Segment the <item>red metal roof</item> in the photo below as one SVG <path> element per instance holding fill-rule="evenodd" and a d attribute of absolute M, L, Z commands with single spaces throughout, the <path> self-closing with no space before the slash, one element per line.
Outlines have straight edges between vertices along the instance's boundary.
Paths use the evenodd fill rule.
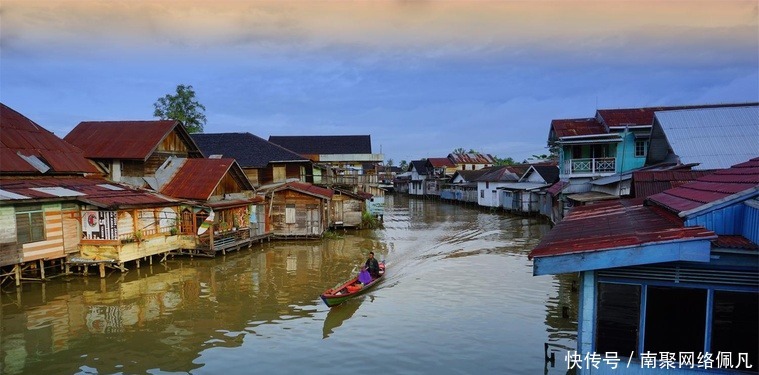
<path fill-rule="evenodd" d="M 41 172 L 21 157 L 19 153 L 25 156 L 35 156 L 52 169 L 45 174 L 60 173 L 99 173 L 96 167 L 84 157 L 82 150 L 62 140 L 47 130 L 4 104 L 0 103 L 0 173 L 40 174 Z"/>
<path fill-rule="evenodd" d="M 693 182 L 650 196 L 649 200 L 676 213 L 688 211 L 729 196 L 759 186 L 759 156 L 746 162 L 735 165 L 728 169 L 720 170 L 698 178 Z"/>
<path fill-rule="evenodd" d="M 458 165 L 461 164 L 494 164 L 495 160 L 492 155 L 488 154 L 472 153 L 460 154 L 456 153 L 448 154 L 448 158 L 454 163 Z"/>
<path fill-rule="evenodd" d="M 568 185 L 568 181 L 558 181 L 545 190 L 553 196 L 556 196 Z"/>
<path fill-rule="evenodd" d="M 436 168 L 439 167 L 454 167 L 456 166 L 451 160 L 446 157 L 442 158 L 428 158 L 428 160 L 432 166 Z"/>
<path fill-rule="evenodd" d="M 543 238 L 537 247 L 533 249 L 529 256 L 531 258 L 606 250 L 660 242 L 715 237 L 714 233 L 702 227 L 683 227 L 682 221 L 677 217 L 657 207 L 643 206 L 641 199 L 611 201 L 585 206 L 576 207 Z"/>
<path fill-rule="evenodd" d="M 560 138 L 570 136 L 578 136 L 602 134 L 608 134 L 608 129 L 603 124 L 598 122 L 595 118 L 583 118 L 581 119 L 556 119 L 551 121 L 551 127 L 553 130 L 556 137 Z"/>
<path fill-rule="evenodd" d="M 759 246 L 748 239 L 740 235 L 719 235 L 717 239 L 713 240 L 712 243 L 715 247 L 728 248 L 740 249 L 753 250 L 759 250 Z"/>
<path fill-rule="evenodd" d="M 161 193 L 174 197 L 199 200 L 205 201 L 209 199 L 223 178 L 236 164 L 235 160 L 229 158 L 211 159 L 191 158 L 186 160 L 182 166 L 173 177 L 170 182 L 161 189 Z M 252 190 L 251 186 L 241 186 L 241 190 Z"/>
<path fill-rule="evenodd" d="M 129 207 L 160 206 L 176 205 L 178 201 L 162 196 L 151 191 L 136 189 L 121 184 L 115 183 L 99 178 L 71 177 L 55 177 L 35 178 L 28 178 L 0 179 L 0 189 L 13 193 L 23 195 L 29 199 L 58 200 L 73 200 L 94 205 L 99 207 L 112 209 Z M 61 196 L 38 190 L 34 188 L 62 188 L 83 194 L 75 196 Z"/>
<path fill-rule="evenodd" d="M 319 196 L 325 198 L 330 199 L 334 196 L 334 191 L 330 189 L 324 188 L 310 184 L 306 183 L 296 182 L 290 182 L 285 185 L 285 188 L 290 188 L 294 190 L 313 195 Z"/>
<path fill-rule="evenodd" d="M 597 110 L 597 114 L 606 125 L 610 127 L 619 127 L 627 125 L 634 126 L 652 125 L 655 112 L 659 111 L 708 108 L 716 108 L 725 107 L 744 106 L 750 103 L 738 103 L 734 104 L 720 104 L 702 105 L 654 107 L 638 108 L 616 109 L 607 109 Z"/>
<path fill-rule="evenodd" d="M 118 121 L 80 122 L 64 139 L 68 142 L 84 150 L 85 156 L 94 159 L 129 159 L 144 160 L 148 158 L 164 138 L 178 126 L 180 122 L 173 120 L 157 120 L 153 121 Z"/>
<path fill-rule="evenodd" d="M 690 182 L 694 181 L 698 178 L 715 172 L 712 170 L 656 170 L 654 171 L 639 171 L 633 172 L 633 178 L 635 197 L 639 198 L 643 198 L 660 193 L 666 190 L 677 187 Z"/>

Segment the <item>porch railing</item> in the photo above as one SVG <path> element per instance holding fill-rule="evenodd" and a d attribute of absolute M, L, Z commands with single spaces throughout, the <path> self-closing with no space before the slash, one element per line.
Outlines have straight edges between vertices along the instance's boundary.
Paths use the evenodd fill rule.
<path fill-rule="evenodd" d="M 595 158 L 575 159 L 567 160 L 565 164 L 565 170 L 570 174 L 583 174 L 606 173 L 616 173 L 616 158 L 612 157 L 608 157 L 606 158 Z"/>

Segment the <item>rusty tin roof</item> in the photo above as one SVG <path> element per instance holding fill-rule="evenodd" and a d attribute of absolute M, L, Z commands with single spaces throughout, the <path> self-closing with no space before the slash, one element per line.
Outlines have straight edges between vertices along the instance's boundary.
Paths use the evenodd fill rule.
<path fill-rule="evenodd" d="M 84 157 L 82 150 L 66 142 L 18 112 L 0 102 L 0 173 L 27 174 L 60 174 L 99 173 L 98 169 Z M 37 163 L 35 159 L 42 163 Z"/>
<path fill-rule="evenodd" d="M 82 149 L 87 157 L 93 159 L 121 159 L 146 160 L 158 147 L 163 139 L 167 137 L 171 132 L 176 130 L 180 138 L 187 144 L 190 154 L 202 155 L 197 146 L 179 121 L 171 120 L 153 120 L 149 121 L 95 121 L 79 123 L 64 139 L 68 142 Z"/>

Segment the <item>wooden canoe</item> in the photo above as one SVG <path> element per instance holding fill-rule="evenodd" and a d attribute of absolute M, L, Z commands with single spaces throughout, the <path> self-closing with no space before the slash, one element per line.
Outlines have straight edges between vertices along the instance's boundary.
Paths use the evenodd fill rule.
<path fill-rule="evenodd" d="M 329 289 L 321 294 L 321 298 L 327 306 L 331 307 L 336 306 L 355 296 L 360 295 L 370 289 L 380 281 L 384 277 L 385 271 L 385 266 L 384 262 L 379 262 L 380 269 L 378 277 L 365 284 L 360 284 L 358 275 L 334 288 Z"/>

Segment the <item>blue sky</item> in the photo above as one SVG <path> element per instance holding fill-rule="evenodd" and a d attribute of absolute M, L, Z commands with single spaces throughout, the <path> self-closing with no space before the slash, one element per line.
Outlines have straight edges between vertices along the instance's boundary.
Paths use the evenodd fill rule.
<path fill-rule="evenodd" d="M 459 147 L 521 160 L 544 152 L 550 119 L 594 116 L 595 109 L 759 101 L 759 5 L 754 1 L 680 1 L 660 2 L 614 1 L 500 1 L 478 2 L 436 1 L 316 1 L 312 2 L 228 1 L 31 1 L 4 0 L 0 5 L 0 100 L 63 138 L 79 121 L 152 119 L 153 103 L 180 84 L 193 85 L 200 102 L 206 106 L 206 132 L 250 132 L 264 138 L 276 135 L 371 134 L 375 152 L 395 161 L 444 156 Z"/>

